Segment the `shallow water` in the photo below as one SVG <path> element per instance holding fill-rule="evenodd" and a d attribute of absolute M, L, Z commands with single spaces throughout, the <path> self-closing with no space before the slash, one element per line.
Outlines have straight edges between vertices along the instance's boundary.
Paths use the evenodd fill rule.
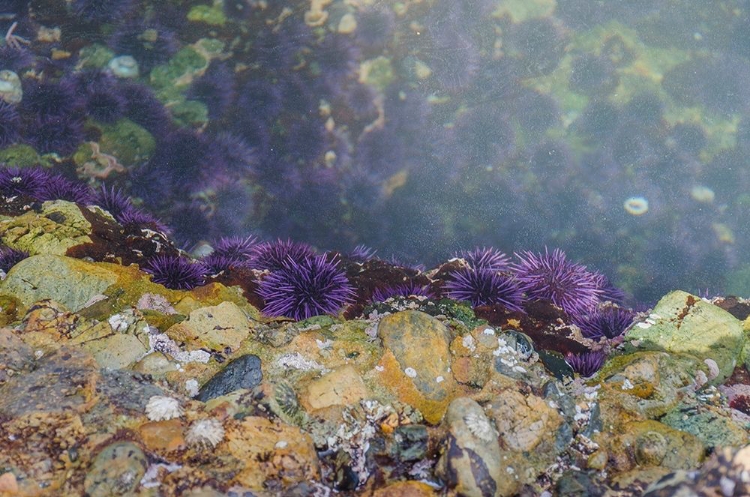
<path fill-rule="evenodd" d="M 25 97 L 12 105 L 20 114 L 15 134 L 0 127 L 0 161 L 14 165 L 35 152 L 58 154 L 40 160 L 72 177 L 119 187 L 172 227 L 185 248 L 226 235 L 252 233 L 265 238 L 288 237 L 326 249 L 348 251 L 359 243 L 374 248 L 380 256 L 433 265 L 459 250 L 491 245 L 506 252 L 561 247 L 572 258 L 603 272 L 638 300 L 648 301 L 673 288 L 750 296 L 749 232 L 743 219 L 749 204 L 750 174 L 744 156 L 750 142 L 748 119 L 750 64 L 750 7 L 744 2 L 539 0 L 533 1 L 263 1 L 180 2 L 49 0 L 33 6 L 19 1 L 0 3 L 0 28 L 10 32 L 0 54 L 0 68 L 19 74 Z M 65 89 L 55 104 L 36 85 Z"/>

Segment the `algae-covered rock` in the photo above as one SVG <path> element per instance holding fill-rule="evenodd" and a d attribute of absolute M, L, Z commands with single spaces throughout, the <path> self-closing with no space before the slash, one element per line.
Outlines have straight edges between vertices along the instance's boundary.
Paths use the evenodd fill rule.
<path fill-rule="evenodd" d="M 726 411 L 713 406 L 700 404 L 696 402 L 682 403 L 660 419 L 661 422 L 671 427 L 694 435 L 702 441 L 707 448 L 714 449 L 720 447 L 742 447 L 748 443 L 748 434 L 745 428 L 732 419 L 730 414 Z"/>
<path fill-rule="evenodd" d="M 92 227 L 81 211 L 81 207 L 74 203 L 58 200 L 43 203 L 41 212 L 30 211 L 20 216 L 11 218 L 0 224 L 0 238 L 4 244 L 17 249 L 26 251 L 32 254 L 43 254 L 66 255 L 69 248 L 93 242 L 90 236 Z"/>
<path fill-rule="evenodd" d="M 451 364 L 449 351 L 450 333 L 447 327 L 437 319 L 419 311 L 404 311 L 384 317 L 378 325 L 378 335 L 382 340 L 386 351 L 379 364 L 383 382 L 404 402 L 420 410 L 427 421 L 434 423 L 439 422 L 452 399 L 456 385 L 450 369 Z"/>
<path fill-rule="evenodd" d="M 332 406 L 345 406 L 354 404 L 367 397 L 367 389 L 362 379 L 355 368 L 350 365 L 346 365 L 313 381 L 307 386 L 307 390 L 303 396 L 303 401 L 313 409 L 320 409 Z"/>
<path fill-rule="evenodd" d="M 146 456 L 138 445 L 129 441 L 119 441 L 106 446 L 97 456 L 87 474 L 84 485 L 86 495 L 93 497 L 104 497 L 133 495 L 147 469 L 149 464 Z"/>
<path fill-rule="evenodd" d="M 18 298 L 25 306 L 29 306 L 35 302 L 46 299 L 55 300 L 71 311 L 81 310 L 94 297 L 100 295 L 109 287 L 117 281 L 117 275 L 97 264 L 58 255 L 36 255 L 23 260 L 12 268 L 5 279 L 0 284 L 0 293 L 10 294 Z"/>
<path fill-rule="evenodd" d="M 148 348 L 134 335 L 117 333 L 97 340 L 93 340 L 83 343 L 82 347 L 91 354 L 102 367 L 106 367 L 120 369 L 131 366 L 148 352 Z"/>
<path fill-rule="evenodd" d="M 605 427 L 615 426 L 629 419 L 653 419 L 663 415 L 675 407 L 685 395 L 692 395 L 696 387 L 694 378 L 704 365 L 697 358 L 687 355 L 671 355 L 665 352 L 645 351 L 616 357 L 610 360 L 600 372 L 601 388 L 598 396 L 602 420 Z"/>
<path fill-rule="evenodd" d="M 682 291 L 674 291 L 662 298 L 652 312 L 649 321 L 637 325 L 628 332 L 626 339 L 630 344 L 642 349 L 661 350 L 679 354 L 691 354 L 702 361 L 709 360 L 714 362 L 718 367 L 718 376 L 709 378 L 713 384 L 721 384 L 729 377 L 738 361 L 745 339 L 740 322 L 726 311 L 706 301 Z"/>
<path fill-rule="evenodd" d="M 102 135 L 98 143 L 103 154 L 108 154 L 117 158 L 120 163 L 125 165 L 138 164 L 146 161 L 154 151 L 155 147 L 155 141 L 153 137 L 150 133 L 140 126 L 127 119 L 120 119 L 116 123 L 108 125 L 102 125 Z"/>
<path fill-rule="evenodd" d="M 240 342 L 248 336 L 251 330 L 248 317 L 241 308 L 231 302 L 223 302 L 216 306 L 205 307 L 197 309 L 191 312 L 187 320 L 174 325 L 167 330 L 167 335 L 178 342 L 189 344 L 188 350 L 197 350 L 203 348 L 210 350 L 223 351 L 226 347 L 231 351 L 237 350 L 240 346 Z"/>

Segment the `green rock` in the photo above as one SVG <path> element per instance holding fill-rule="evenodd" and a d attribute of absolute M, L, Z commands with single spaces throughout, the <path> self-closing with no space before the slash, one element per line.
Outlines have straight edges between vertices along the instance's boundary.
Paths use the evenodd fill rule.
<path fill-rule="evenodd" d="M 704 405 L 696 403 L 682 403 L 659 420 L 661 422 L 675 429 L 695 435 L 707 448 L 730 447 L 728 446 L 741 447 L 748 443 L 748 434 L 744 428 L 731 419 L 725 410 L 721 410 L 709 405 Z"/>
<path fill-rule="evenodd" d="M 148 350 L 135 335 L 123 334 L 118 333 L 96 340 L 85 342 L 81 345 L 83 349 L 92 354 L 92 355 L 100 366 L 113 369 L 123 369 L 129 367 L 146 354 Z"/>
<path fill-rule="evenodd" d="M 84 484 L 85 494 L 91 497 L 105 497 L 135 495 L 135 491 L 144 475 L 149 465 L 147 457 L 137 444 L 129 441 L 119 441 L 106 446 L 96 457 L 86 476 Z"/>
<path fill-rule="evenodd" d="M 187 126 L 200 126 L 208 122 L 208 110 L 206 105 L 202 102 L 191 100 L 186 100 L 175 104 L 170 107 L 170 110 L 175 121 L 179 124 Z"/>
<path fill-rule="evenodd" d="M 116 274 L 96 264 L 77 259 L 62 256 L 45 254 L 30 257 L 16 264 L 9 272 L 5 280 L 0 283 L 0 293 L 15 295 L 26 307 L 42 299 L 51 299 L 59 303 L 69 310 L 75 312 L 80 310 L 95 296 L 100 295 L 118 279 Z"/>
<path fill-rule="evenodd" d="M 92 44 L 82 48 L 79 53 L 79 61 L 78 65 L 83 69 L 98 69 L 106 67 L 110 60 L 115 56 L 114 52 L 105 46 L 98 44 Z"/>
<path fill-rule="evenodd" d="M 150 80 L 154 87 L 158 89 L 167 88 L 171 86 L 183 87 L 189 85 L 196 74 L 206 69 L 209 62 L 206 57 L 202 55 L 192 47 L 185 47 L 178 52 L 167 64 L 156 67 L 151 71 Z"/>
<path fill-rule="evenodd" d="M 40 164 L 41 160 L 39 155 L 33 147 L 23 144 L 17 144 L 0 150 L 0 162 L 8 166 L 21 167 L 31 167 Z"/>
<path fill-rule="evenodd" d="M 187 15 L 188 20 L 192 22 L 200 22 L 215 26 L 223 26 L 227 20 L 223 12 L 219 6 L 197 5 L 191 8 Z"/>
<path fill-rule="evenodd" d="M 91 224 L 84 217 L 78 205 L 67 201 L 44 201 L 41 212 L 30 211 L 20 216 L 10 218 L 0 226 L 0 239 L 5 244 L 13 248 L 26 251 L 32 254 L 46 254 L 65 255 L 68 249 L 72 247 L 93 242 L 89 236 L 91 232 Z"/>
<path fill-rule="evenodd" d="M 745 343 L 745 339 L 741 323 L 729 313 L 699 298 L 682 291 L 674 291 L 662 298 L 650 314 L 652 323 L 646 323 L 642 326 L 636 326 L 629 331 L 626 337 L 627 342 L 639 349 L 654 350 L 664 350 L 672 353 L 693 355 L 703 361 L 715 361 L 719 371 L 718 377 L 710 378 L 712 384 L 721 384 L 731 375 L 740 357 L 740 353 Z"/>
<path fill-rule="evenodd" d="M 111 125 L 102 125 L 102 135 L 99 141 L 100 149 L 102 153 L 111 155 L 117 158 L 120 163 L 125 165 L 138 164 L 146 161 L 154 151 L 155 147 L 155 141 L 152 135 L 140 126 L 127 119 L 122 119 Z"/>

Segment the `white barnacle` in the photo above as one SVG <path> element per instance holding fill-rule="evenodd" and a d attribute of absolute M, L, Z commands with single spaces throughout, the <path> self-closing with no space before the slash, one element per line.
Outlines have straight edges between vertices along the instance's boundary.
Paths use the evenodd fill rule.
<path fill-rule="evenodd" d="M 170 420 L 182 416 L 183 410 L 178 400 L 171 397 L 163 396 L 151 396 L 146 406 L 146 414 L 149 420 L 154 421 Z"/>
<path fill-rule="evenodd" d="M 482 414 L 472 412 L 465 415 L 463 419 L 469 431 L 477 438 L 486 442 L 490 442 L 496 438 L 497 434 L 488 419 Z"/>
<path fill-rule="evenodd" d="M 415 369 L 410 367 L 407 367 L 404 371 L 407 377 L 411 378 L 415 378 L 417 375 L 417 373 Z"/>
<path fill-rule="evenodd" d="M 225 431 L 220 421 L 212 417 L 207 419 L 199 420 L 192 423 L 187 433 L 186 438 L 187 443 L 192 446 L 203 447 L 209 447 L 214 448 L 223 440 Z"/>

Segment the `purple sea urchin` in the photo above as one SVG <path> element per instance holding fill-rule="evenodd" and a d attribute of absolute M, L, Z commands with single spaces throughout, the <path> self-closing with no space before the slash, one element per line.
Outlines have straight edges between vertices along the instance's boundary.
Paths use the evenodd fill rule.
<path fill-rule="evenodd" d="M 515 267 L 518 280 L 524 285 L 526 294 L 530 299 L 543 300 L 548 300 L 561 308 L 570 315 L 583 314 L 594 308 L 599 300 L 600 292 L 595 274 L 587 270 L 584 266 L 568 261 L 564 252 L 559 249 L 554 249 L 551 253 L 545 248 L 545 253 L 535 253 L 528 251 L 515 254 L 520 262 Z"/>
<path fill-rule="evenodd" d="M 29 253 L 25 251 L 14 249 L 7 247 L 2 247 L 0 250 L 0 270 L 7 274 L 10 269 L 19 262 L 25 258 L 29 257 Z"/>
<path fill-rule="evenodd" d="M 25 131 L 26 139 L 38 152 L 43 154 L 52 153 L 56 153 L 62 156 L 67 156 L 74 152 L 83 140 L 83 121 L 75 117 L 61 117 L 52 116 L 45 118 L 41 118 L 27 126 Z"/>
<path fill-rule="evenodd" d="M 452 299 L 470 302 L 474 306 L 499 304 L 512 311 L 522 311 L 523 286 L 510 274 L 484 269 L 475 270 L 468 267 L 450 274 L 453 279 L 444 284 L 448 297 Z"/>
<path fill-rule="evenodd" d="M 581 329 L 582 335 L 586 338 L 597 340 L 603 338 L 611 339 L 622 335 L 634 320 L 635 314 L 631 310 L 619 307 L 608 306 L 596 310 L 584 316 L 573 315 L 572 321 Z"/>
<path fill-rule="evenodd" d="M 284 316 L 299 320 L 322 314 L 334 314 L 353 298 L 354 292 L 345 275 L 338 267 L 338 260 L 331 260 L 323 253 L 319 256 L 305 258 L 299 262 L 289 258 L 284 261 L 281 268 L 265 277 L 261 283 L 258 292 L 266 303 L 263 312 L 269 316 Z"/>
<path fill-rule="evenodd" d="M 565 359 L 565 360 L 572 369 L 583 377 L 589 377 L 596 373 L 603 365 L 607 357 L 602 351 L 592 351 L 578 354 L 568 354 Z"/>
<path fill-rule="evenodd" d="M 78 17 L 89 22 L 109 22 L 121 19 L 125 15 L 135 6 L 133 0 L 73 0 L 71 7 L 73 13 Z"/>
<path fill-rule="evenodd" d="M 279 239 L 274 242 L 265 242 L 258 245 L 254 248 L 253 266 L 261 269 L 265 269 L 273 271 L 281 269 L 290 260 L 296 263 L 300 263 L 305 260 L 314 257 L 315 253 L 313 249 L 307 244 L 294 242 L 289 239 L 285 241 Z"/>
<path fill-rule="evenodd" d="M 37 200 L 43 191 L 44 186 L 50 176 L 45 170 L 38 168 L 13 168 L 0 168 L 0 195 L 6 198 L 23 195 Z"/>
<path fill-rule="evenodd" d="M 200 262 L 194 262 L 182 257 L 162 255 L 152 258 L 143 268 L 144 271 L 152 275 L 152 281 L 161 284 L 169 289 L 190 290 L 205 283 L 206 269 Z"/>
<path fill-rule="evenodd" d="M 478 248 L 471 250 L 463 250 L 457 253 L 455 257 L 460 257 L 466 260 L 470 267 L 475 270 L 509 271 L 511 269 L 510 258 L 504 253 L 492 247 L 486 247 Z"/>
<path fill-rule="evenodd" d="M 0 100 L 0 149 L 14 143 L 19 139 L 20 117 L 15 106 Z"/>
<path fill-rule="evenodd" d="M 239 261 L 245 260 L 249 260 L 254 257 L 256 248 L 258 244 L 256 237 L 252 236 L 241 237 L 237 236 L 231 237 L 221 237 L 214 245 L 214 254 L 235 259 Z"/>
<path fill-rule="evenodd" d="M 86 205 L 92 202 L 94 198 L 92 191 L 86 184 L 72 181 L 58 174 L 51 174 L 44 183 L 41 190 L 38 195 L 39 200 L 45 201 L 48 200 L 64 200 Z"/>
<path fill-rule="evenodd" d="M 370 260 L 375 256 L 376 250 L 363 244 L 359 244 L 346 256 L 353 261 L 363 263 Z"/>

